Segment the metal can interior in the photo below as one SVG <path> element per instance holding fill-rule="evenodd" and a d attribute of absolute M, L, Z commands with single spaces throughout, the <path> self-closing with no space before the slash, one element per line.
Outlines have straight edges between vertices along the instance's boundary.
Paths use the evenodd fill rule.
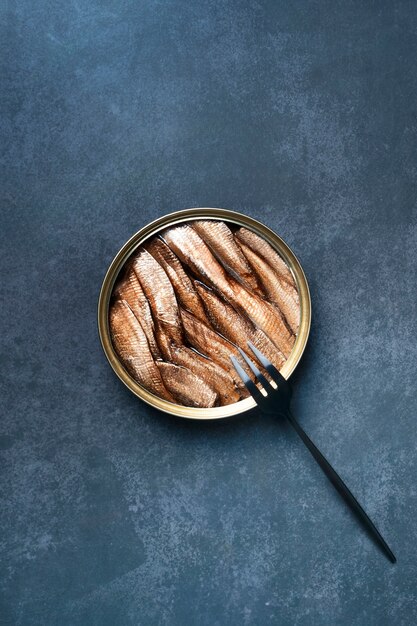
<path fill-rule="evenodd" d="M 172 213 L 161 217 L 142 228 L 126 242 L 113 260 L 105 276 L 99 297 L 98 312 L 98 329 L 103 349 L 110 364 L 116 374 L 133 393 L 152 406 L 167 413 L 184 418 L 209 420 L 230 417 L 247 411 L 255 406 L 255 402 L 251 397 L 229 405 L 210 408 L 197 408 L 174 404 L 156 396 L 144 388 L 132 378 L 122 365 L 113 347 L 109 329 L 108 313 L 110 300 L 115 282 L 121 270 L 130 256 L 147 240 L 165 228 L 196 219 L 207 219 L 220 220 L 250 229 L 267 241 L 281 256 L 289 267 L 295 279 L 300 299 L 300 325 L 293 349 L 281 371 L 284 378 L 289 378 L 299 362 L 307 343 L 311 321 L 311 300 L 307 280 L 298 259 L 286 243 L 275 233 L 257 220 L 234 211 L 217 208 L 193 208 Z"/>

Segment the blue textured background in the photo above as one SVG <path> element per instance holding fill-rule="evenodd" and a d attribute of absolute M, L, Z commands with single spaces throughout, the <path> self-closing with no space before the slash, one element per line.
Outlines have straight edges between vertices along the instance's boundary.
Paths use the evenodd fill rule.
<path fill-rule="evenodd" d="M 416 289 L 417 219 L 416 209 L 417 25 L 415 2 L 355 2 L 346 0 L 313 2 L 75 1 L 6 1 L 1 8 L 2 199 L 1 230 L 2 279 L 1 530 L 3 555 L 0 623 L 24 625 L 304 625 L 409 625 L 417 623 Z M 314 318 L 308 350 L 294 378 L 296 415 L 366 507 L 397 553 L 399 563 L 393 567 L 369 540 L 294 435 L 277 421 L 250 416 L 227 423 L 193 424 L 153 412 L 125 389 L 109 368 L 99 344 L 96 327 L 97 298 L 104 273 L 119 247 L 144 224 L 162 214 L 191 206 L 219 206 L 247 212 L 276 230 L 297 252 L 311 285 Z"/>

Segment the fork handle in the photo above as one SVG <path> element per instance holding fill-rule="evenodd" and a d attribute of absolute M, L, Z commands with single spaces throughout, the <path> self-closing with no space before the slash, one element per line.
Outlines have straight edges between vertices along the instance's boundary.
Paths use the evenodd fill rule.
<path fill-rule="evenodd" d="M 396 558 L 382 536 L 365 511 L 340 477 L 334 469 L 311 440 L 299 424 L 289 409 L 286 411 L 286 417 L 330 481 L 348 504 L 365 527 L 370 533 L 381 547 L 392 563 L 396 563 Z"/>

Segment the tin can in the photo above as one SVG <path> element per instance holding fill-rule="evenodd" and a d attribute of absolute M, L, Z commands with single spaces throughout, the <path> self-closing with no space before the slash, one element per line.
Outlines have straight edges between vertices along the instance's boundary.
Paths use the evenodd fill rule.
<path fill-rule="evenodd" d="M 98 327 L 103 350 L 113 370 L 125 385 L 137 396 L 155 408 L 176 416 L 192 419 L 208 420 L 225 418 L 248 411 L 255 406 L 255 401 L 250 397 L 229 405 L 210 408 L 196 408 L 173 404 L 154 395 L 135 381 L 125 369 L 113 347 L 109 327 L 109 306 L 114 285 L 120 272 L 129 258 L 146 241 L 168 227 L 198 219 L 203 220 L 207 219 L 220 220 L 233 225 L 248 228 L 264 239 L 277 251 L 287 264 L 295 278 L 300 300 L 300 325 L 292 352 L 281 370 L 282 375 L 288 379 L 295 369 L 301 358 L 307 343 L 311 321 L 311 300 L 307 280 L 298 259 L 286 243 L 273 231 L 258 221 L 241 213 L 219 208 L 193 208 L 175 212 L 161 217 L 141 229 L 126 242 L 112 262 L 105 276 L 99 297 L 98 312 Z"/>

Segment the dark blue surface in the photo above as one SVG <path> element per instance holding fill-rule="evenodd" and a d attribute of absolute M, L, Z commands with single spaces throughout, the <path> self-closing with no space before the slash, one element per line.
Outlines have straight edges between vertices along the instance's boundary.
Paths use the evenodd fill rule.
<path fill-rule="evenodd" d="M 417 557 L 416 255 L 417 20 L 415 2 L 241 2 L 21 1 L 1 5 L 2 106 L 2 319 L 1 536 L 3 557 L 1 623 L 24 625 L 265 625 L 409 625 L 417 623 L 416 561 Z M 308 350 L 295 377 L 295 413 L 364 505 L 399 556 L 393 567 L 369 540 L 291 431 L 277 422 L 247 417 L 227 423 L 195 424 L 170 418 L 146 407 L 119 382 L 105 360 L 96 333 L 96 304 L 103 275 L 119 247 L 138 229 L 161 214 L 192 206 L 220 206 L 248 213 L 276 230 L 293 248 L 303 264 L 311 287 L 314 317 Z"/>

